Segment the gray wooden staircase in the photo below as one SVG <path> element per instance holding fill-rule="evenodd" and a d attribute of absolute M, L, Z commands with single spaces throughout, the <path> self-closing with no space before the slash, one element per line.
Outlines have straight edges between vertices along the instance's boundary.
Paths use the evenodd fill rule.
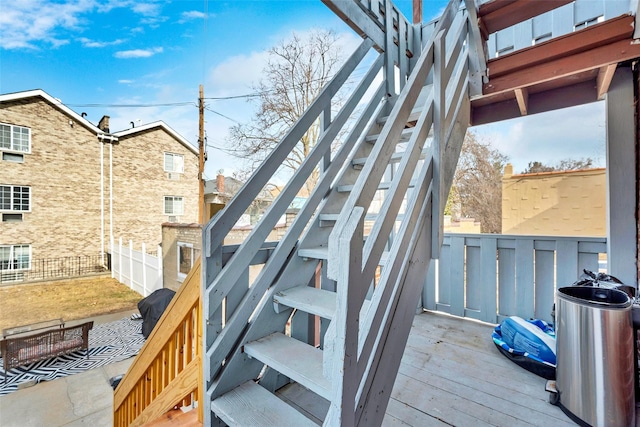
<path fill-rule="evenodd" d="M 442 237 L 442 213 L 469 119 L 469 95 L 484 70 L 484 53 L 473 50 L 480 38 L 473 1 L 462 8 L 460 0 L 452 0 L 430 34 L 409 23 L 389 0 L 369 8 L 367 1 L 323 1 L 365 38 L 361 45 L 230 203 L 207 226 L 204 233 L 203 276 L 205 425 L 316 425 L 272 392 L 292 380 L 331 403 L 323 425 L 381 425 L 430 260 L 440 249 Z M 322 118 L 322 137 L 244 243 L 232 248 L 222 245 L 226 235 L 274 173 L 299 139 L 318 118 Z M 322 170 L 316 186 L 282 239 L 274 243 L 265 240 L 315 168 Z M 353 70 L 365 64 L 369 70 L 352 89 L 347 101 L 340 104 L 333 96 L 353 77 Z M 251 265 L 262 264 L 262 270 L 249 283 Z M 378 73 L 383 72 L 383 83 L 375 85 Z M 314 330 L 316 316 L 321 318 L 319 331 Z"/>

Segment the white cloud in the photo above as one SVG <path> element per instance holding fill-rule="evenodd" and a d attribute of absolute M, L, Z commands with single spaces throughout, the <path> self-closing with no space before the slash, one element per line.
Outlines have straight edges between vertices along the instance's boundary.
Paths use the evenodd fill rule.
<path fill-rule="evenodd" d="M 7 49 L 17 49 L 24 48 L 33 49 L 38 47 L 38 41 L 54 47 L 67 44 L 68 40 L 58 34 L 59 30 L 78 29 L 82 23 L 82 15 L 92 10 L 94 6 L 93 0 L 80 0 L 70 1 L 64 4 L 43 2 L 36 0 L 25 0 L 17 2 L 3 2 L 0 17 L 0 32 L 2 36 L 0 40 L 0 47 Z"/>
<path fill-rule="evenodd" d="M 163 52 L 163 47 L 157 47 L 149 49 L 137 49 L 115 52 L 114 57 L 122 59 L 141 58 L 145 58 L 150 57 Z"/>
<path fill-rule="evenodd" d="M 108 42 L 100 41 L 96 41 L 83 37 L 78 39 L 82 44 L 84 47 L 91 48 L 103 48 L 105 47 L 118 45 L 124 43 L 125 40 L 121 39 L 117 39 L 113 41 Z"/>
<path fill-rule="evenodd" d="M 37 49 L 43 47 L 56 47 L 70 43 L 69 31 L 76 32 L 84 30 L 88 25 L 89 14 L 96 12 L 106 13 L 116 8 L 128 8 L 142 17 L 141 24 L 149 25 L 154 27 L 167 20 L 161 13 L 164 2 L 160 1 L 113 0 L 103 3 L 96 0 L 67 0 L 63 2 L 51 0 L 22 0 L 18 1 L 3 1 L 0 16 L 0 47 L 6 49 Z M 94 46 L 86 47 L 105 47 L 96 41 Z"/>
<path fill-rule="evenodd" d="M 545 164 L 556 164 L 560 160 L 569 158 L 578 159 L 587 157 L 592 158 L 597 166 L 605 166 L 606 153 L 605 102 L 597 102 L 590 104 L 543 113 L 472 128 L 479 136 L 510 158 L 516 172 L 524 170 L 530 161 L 539 161 Z"/>
<path fill-rule="evenodd" d="M 253 52 L 247 55 L 239 55 L 230 57 L 212 69 L 209 73 L 208 86 L 214 89 L 217 96 L 240 95 L 252 90 L 252 86 L 260 79 L 262 71 L 268 58 L 268 53 L 264 51 L 260 52 Z"/>
<path fill-rule="evenodd" d="M 133 80 L 125 79 L 121 79 L 117 81 L 119 82 L 117 83 L 124 84 L 131 84 L 135 82 Z"/>
<path fill-rule="evenodd" d="M 157 16 L 160 12 L 161 6 L 159 3 L 141 2 L 132 2 L 131 5 L 133 11 L 139 14 L 146 16 Z"/>
<path fill-rule="evenodd" d="M 208 16 L 204 13 L 199 11 L 193 10 L 192 11 L 188 11 L 182 12 L 181 17 L 181 19 L 177 22 L 181 24 L 189 22 L 198 19 L 204 19 Z"/>

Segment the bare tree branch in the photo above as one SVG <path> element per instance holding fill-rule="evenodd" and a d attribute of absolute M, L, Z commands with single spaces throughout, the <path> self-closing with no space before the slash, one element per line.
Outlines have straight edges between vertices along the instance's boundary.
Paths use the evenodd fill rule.
<path fill-rule="evenodd" d="M 314 30 L 305 39 L 294 33 L 290 39 L 283 41 L 269 50 L 269 58 L 263 72 L 263 77 L 254 89 L 260 95 L 248 102 L 258 102 L 258 110 L 248 124 L 238 124 L 231 128 L 227 144 L 236 157 L 249 160 L 250 165 L 255 166 L 264 160 L 319 94 L 323 87 L 337 70 L 342 58 L 337 47 L 338 38 L 332 31 Z M 316 120 L 296 146 L 283 166 L 295 171 L 309 154 L 321 136 L 320 121 Z M 318 176 L 316 171 L 312 176 L 316 178 L 307 182 L 308 191 L 314 186 Z"/>

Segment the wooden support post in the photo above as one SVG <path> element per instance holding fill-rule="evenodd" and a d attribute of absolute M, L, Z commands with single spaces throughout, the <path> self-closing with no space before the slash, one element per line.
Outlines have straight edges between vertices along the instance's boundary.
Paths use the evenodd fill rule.
<path fill-rule="evenodd" d="M 607 203 L 607 237 L 608 273 L 613 275 L 629 286 L 637 286 L 637 235 L 637 182 L 635 174 L 637 170 L 636 158 L 637 140 L 634 101 L 634 85 L 631 68 L 627 67 L 619 67 L 615 73 L 606 98 L 607 118 L 607 182 L 608 186 Z"/>

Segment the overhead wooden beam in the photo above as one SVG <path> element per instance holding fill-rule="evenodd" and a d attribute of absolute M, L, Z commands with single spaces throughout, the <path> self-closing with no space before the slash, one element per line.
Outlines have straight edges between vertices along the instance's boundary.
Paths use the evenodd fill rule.
<path fill-rule="evenodd" d="M 585 51 L 617 41 L 626 39 L 631 40 L 633 32 L 634 17 L 630 15 L 622 15 L 576 32 L 557 37 L 534 46 L 521 49 L 517 51 L 488 61 L 489 77 L 493 78 L 522 69 L 569 55 Z"/>
<path fill-rule="evenodd" d="M 597 91 L 597 98 L 600 100 L 604 99 L 605 94 L 608 92 L 610 84 L 612 80 L 616 70 L 618 64 L 612 64 L 607 66 L 600 68 L 597 76 L 597 85 L 596 83 Z"/>
<path fill-rule="evenodd" d="M 537 93 L 529 93 L 528 98 L 527 111 L 528 115 L 584 104 L 597 101 L 594 81 L 592 80 L 579 83 L 573 85 Z M 474 126 L 521 117 L 521 110 L 515 97 L 509 100 L 496 103 L 479 106 L 473 101 L 471 103 L 472 111 L 470 124 Z"/>
<path fill-rule="evenodd" d="M 526 116 L 528 113 L 528 104 L 529 100 L 528 91 L 526 88 L 519 88 L 515 90 L 516 100 L 522 116 Z"/>
<path fill-rule="evenodd" d="M 520 88 L 542 83 L 586 71 L 637 58 L 640 58 L 640 44 L 635 44 L 629 40 L 623 40 L 587 51 L 557 59 L 553 61 L 543 63 L 495 78 L 491 78 L 483 87 L 483 95 L 502 93 Z"/>
<path fill-rule="evenodd" d="M 483 25 L 490 34 L 509 27 L 518 23 L 534 17 L 572 2 L 574 0 L 493 0 L 483 4 L 479 8 L 479 18 Z"/>

